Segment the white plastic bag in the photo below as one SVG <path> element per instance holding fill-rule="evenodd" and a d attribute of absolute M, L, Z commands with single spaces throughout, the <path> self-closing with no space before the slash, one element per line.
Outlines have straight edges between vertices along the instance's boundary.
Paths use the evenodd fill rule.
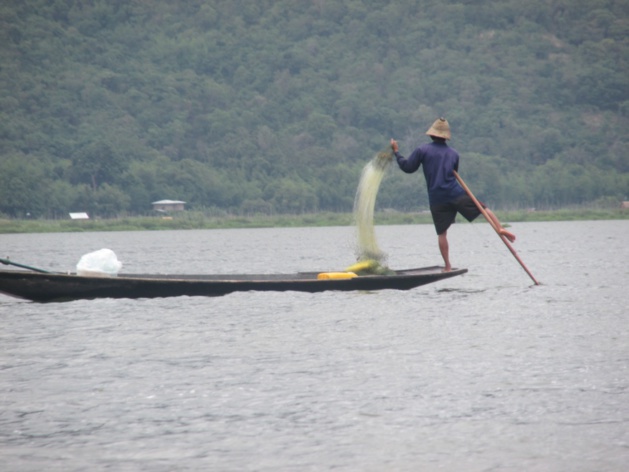
<path fill-rule="evenodd" d="M 112 250 L 104 248 L 100 250 L 89 253 L 82 256 L 77 265 L 77 274 L 82 276 L 111 277 L 115 277 L 122 266 L 122 264 L 117 258 L 115 254 Z"/>

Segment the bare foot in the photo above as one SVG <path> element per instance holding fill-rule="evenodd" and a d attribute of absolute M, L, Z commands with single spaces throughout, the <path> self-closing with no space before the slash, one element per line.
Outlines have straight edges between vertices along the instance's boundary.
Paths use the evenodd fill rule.
<path fill-rule="evenodd" d="M 444 272 L 450 272 L 452 270 L 451 266 L 447 265 L 449 266 L 447 266 L 441 271 Z"/>
<path fill-rule="evenodd" d="M 498 233 L 508 239 L 511 243 L 515 242 L 516 238 L 516 236 L 512 233 L 503 228 L 502 227 Z"/>

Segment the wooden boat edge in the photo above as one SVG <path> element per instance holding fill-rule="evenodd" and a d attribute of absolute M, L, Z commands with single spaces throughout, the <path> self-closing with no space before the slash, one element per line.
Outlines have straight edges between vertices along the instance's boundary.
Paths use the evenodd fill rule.
<path fill-rule="evenodd" d="M 62 301 L 102 298 L 159 298 L 179 296 L 220 296 L 235 292 L 246 291 L 298 291 L 314 293 L 331 290 L 338 291 L 354 291 L 358 290 L 373 291 L 390 289 L 397 290 L 408 290 L 419 286 L 457 276 L 466 273 L 468 269 L 456 269 L 450 272 L 441 272 L 439 266 L 422 268 L 401 270 L 394 275 L 366 275 L 349 279 L 317 280 L 314 272 L 291 274 L 203 274 L 196 275 L 178 274 L 124 274 L 117 277 L 98 277 L 59 273 L 38 273 L 19 270 L 0 270 L 0 293 L 11 296 L 39 302 Z"/>

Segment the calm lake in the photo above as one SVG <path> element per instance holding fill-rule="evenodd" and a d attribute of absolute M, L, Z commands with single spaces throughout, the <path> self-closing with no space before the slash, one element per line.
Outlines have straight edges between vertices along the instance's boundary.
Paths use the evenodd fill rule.
<path fill-rule="evenodd" d="M 536 287 L 488 225 L 459 223 L 449 231 L 452 265 L 469 268 L 469 274 L 404 292 L 344 293 L 236 293 L 224 297 L 82 301 L 41 305 L 0 295 L 0 470 L 7 471 L 409 471 L 626 471 L 629 457 L 629 221 L 514 223 L 515 249 L 542 285 Z M 355 262 L 353 227 L 316 228 L 0 235 L 0 257 L 51 270 L 73 270 L 83 254 L 103 248 L 112 249 L 124 264 L 121 273 L 262 273 L 340 270 Z M 398 269 L 442 264 L 432 225 L 376 227 L 379 246 L 389 255 L 388 266 Z"/>

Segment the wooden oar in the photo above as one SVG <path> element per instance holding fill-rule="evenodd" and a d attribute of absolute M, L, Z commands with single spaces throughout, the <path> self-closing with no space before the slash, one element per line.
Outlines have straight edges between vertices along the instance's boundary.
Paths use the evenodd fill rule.
<path fill-rule="evenodd" d="M 489 216 L 487 212 L 480 203 L 456 171 L 453 171 L 456 179 L 473 201 L 479 210 L 490 224 L 507 247 L 518 262 L 533 281 L 535 285 L 540 285 L 533 275 L 520 258 L 510 243 L 504 235 L 500 233 L 500 230 L 495 223 Z"/>
<path fill-rule="evenodd" d="M 7 265 L 10 265 L 30 270 L 42 273 L 50 273 L 50 271 L 45 270 L 22 264 L 14 262 L 8 259 L 0 258 L 0 263 Z"/>

